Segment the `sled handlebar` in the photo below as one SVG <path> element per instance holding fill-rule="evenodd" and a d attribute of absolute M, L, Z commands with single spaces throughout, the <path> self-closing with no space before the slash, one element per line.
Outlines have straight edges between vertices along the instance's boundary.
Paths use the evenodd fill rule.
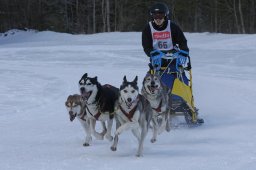
<path fill-rule="evenodd" d="M 159 50 L 154 50 L 150 53 L 151 57 L 151 63 L 153 67 L 157 70 L 159 70 L 162 64 L 162 59 L 169 60 L 170 62 L 168 63 L 171 63 L 175 58 L 176 62 L 176 70 L 180 70 L 177 68 L 182 67 L 189 70 L 191 69 L 191 65 L 190 58 L 188 54 L 188 52 L 182 50 L 175 52 L 172 51 L 165 53 Z"/>
<path fill-rule="evenodd" d="M 171 53 L 168 53 L 166 54 L 162 57 L 162 59 L 171 60 L 176 59 L 178 57 L 176 56 L 175 55 Z"/>

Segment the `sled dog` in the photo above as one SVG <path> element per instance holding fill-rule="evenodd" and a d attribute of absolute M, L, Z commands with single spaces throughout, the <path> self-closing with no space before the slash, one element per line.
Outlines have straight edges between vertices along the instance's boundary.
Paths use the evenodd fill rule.
<path fill-rule="evenodd" d="M 139 90 L 137 85 L 137 81 L 138 77 L 136 76 L 134 80 L 132 82 L 128 82 L 126 78 L 126 76 L 124 76 L 122 85 L 121 85 L 119 93 L 119 98 L 116 105 L 116 122 L 117 128 L 115 134 L 113 145 L 112 144 L 111 149 L 112 151 L 116 151 L 118 142 L 118 137 L 123 131 L 127 130 L 131 130 L 134 136 L 137 138 L 138 142 L 138 148 L 136 156 L 142 156 L 144 140 L 148 131 L 149 126 L 152 116 L 152 110 L 150 104 L 143 96 L 139 94 Z"/>
<path fill-rule="evenodd" d="M 170 131 L 169 110 L 169 95 L 168 88 L 161 83 L 161 80 L 159 76 L 155 74 L 151 74 L 147 73 L 143 80 L 141 94 L 149 101 L 153 111 L 152 124 L 153 122 L 153 136 L 151 140 L 152 144 L 153 143 L 155 142 L 157 138 L 157 134 L 158 134 L 162 133 L 165 128 L 168 132 Z"/>
<path fill-rule="evenodd" d="M 90 124 L 88 120 L 87 119 L 87 114 L 85 108 L 85 104 L 82 102 L 81 97 L 80 95 L 76 94 L 72 95 L 69 95 L 65 103 L 65 105 L 68 111 L 69 117 L 71 122 L 76 118 L 78 119 L 82 126 L 85 131 L 86 135 L 85 142 L 83 145 L 84 146 L 89 146 L 89 144 L 92 140 L 92 138 L 90 134 Z M 105 124 L 105 122 L 102 123 L 103 131 L 101 132 L 101 136 L 105 134 L 107 130 Z M 92 120 L 93 131 L 95 128 L 95 120 L 94 122 Z M 96 132 L 95 132 L 93 133 L 98 133 Z"/>
<path fill-rule="evenodd" d="M 113 137 L 111 136 L 111 132 L 113 121 L 114 114 L 115 104 L 118 98 L 118 88 L 112 86 L 107 84 L 108 85 L 103 85 L 103 86 L 98 82 L 97 77 L 92 78 L 88 76 L 86 72 L 79 81 L 79 88 L 82 99 L 85 104 L 85 110 L 87 114 L 87 119 L 89 120 L 90 124 L 91 131 L 88 132 L 90 132 L 94 135 L 96 139 L 103 139 L 104 137 L 110 141 L 112 141 Z M 97 133 L 94 128 L 95 123 L 93 122 L 97 121 L 95 120 L 103 122 L 107 122 L 107 130 L 106 134 L 101 133 L 101 134 Z"/>

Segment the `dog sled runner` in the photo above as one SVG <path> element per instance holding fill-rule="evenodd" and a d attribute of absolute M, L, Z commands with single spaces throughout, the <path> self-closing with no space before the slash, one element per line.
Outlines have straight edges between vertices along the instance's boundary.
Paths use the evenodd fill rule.
<path fill-rule="evenodd" d="M 151 74 L 157 74 L 161 77 L 161 81 L 169 88 L 169 93 L 171 93 L 171 104 L 170 113 L 171 117 L 178 116 L 184 116 L 186 123 L 190 126 L 195 126 L 203 124 L 204 120 L 198 117 L 198 110 L 195 106 L 194 101 L 192 89 L 192 71 L 191 67 L 190 56 L 186 57 L 178 55 L 180 53 L 168 53 L 166 54 L 158 50 L 154 50 L 156 51 L 151 52 L 151 62 L 149 65 Z"/>

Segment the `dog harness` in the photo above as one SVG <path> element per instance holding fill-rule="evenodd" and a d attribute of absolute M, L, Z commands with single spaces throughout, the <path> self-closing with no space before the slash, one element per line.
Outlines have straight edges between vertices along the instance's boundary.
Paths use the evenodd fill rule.
<path fill-rule="evenodd" d="M 129 113 L 128 113 L 123 109 L 121 105 L 119 105 L 120 109 L 125 116 L 131 121 L 133 120 L 131 120 L 134 115 L 134 114 L 137 109 L 138 103 L 132 110 L 131 109 Z"/>
<path fill-rule="evenodd" d="M 161 112 L 162 100 L 161 100 L 158 107 L 156 108 L 151 108 L 154 110 L 159 113 Z"/>
<path fill-rule="evenodd" d="M 100 116 L 101 114 L 102 113 L 98 111 L 95 115 L 92 114 L 87 106 L 86 107 L 87 111 L 89 112 L 91 116 L 93 116 L 97 121 Z"/>
<path fill-rule="evenodd" d="M 86 121 L 85 117 L 86 115 L 86 111 L 85 109 L 84 113 L 79 114 L 80 118 L 81 119 L 85 121 Z M 81 115 L 81 116 L 80 117 L 80 115 Z"/>
<path fill-rule="evenodd" d="M 119 103 L 119 107 L 123 114 L 131 121 L 133 121 L 131 119 L 133 116 L 137 108 L 138 104 L 138 102 L 133 109 L 132 108 L 128 114 L 125 110 L 124 110 L 120 104 Z M 141 96 L 140 93 L 135 100 L 132 102 L 140 100 Z M 129 107 L 127 104 L 126 105 Z M 122 100 L 123 102 L 123 99 Z"/>
<path fill-rule="evenodd" d="M 86 121 L 85 116 L 87 115 L 86 108 L 86 104 L 81 110 L 79 114 L 77 116 L 81 117 L 79 118 L 81 119 L 85 121 Z"/>

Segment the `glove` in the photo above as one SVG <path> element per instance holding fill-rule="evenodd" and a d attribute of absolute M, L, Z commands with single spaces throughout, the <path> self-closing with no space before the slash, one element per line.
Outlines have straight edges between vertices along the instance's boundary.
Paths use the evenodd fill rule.
<path fill-rule="evenodd" d="M 165 54 L 159 50 L 154 50 L 150 53 L 151 57 L 151 62 L 154 69 L 159 70 L 160 70 L 162 63 L 162 58 Z"/>
<path fill-rule="evenodd" d="M 187 61 L 187 57 L 180 55 L 177 57 L 177 61 L 176 61 L 178 65 L 184 66 L 185 65 Z"/>
<path fill-rule="evenodd" d="M 151 60 L 153 68 L 157 69 L 155 70 L 160 70 L 162 63 L 162 56 L 161 55 L 158 55 L 151 57 Z"/>
<path fill-rule="evenodd" d="M 174 54 L 175 58 L 176 56 L 176 70 L 179 70 L 179 67 L 181 67 L 185 68 L 187 63 L 188 58 L 188 54 L 189 54 L 187 51 L 181 50 L 179 51 L 175 53 Z"/>

